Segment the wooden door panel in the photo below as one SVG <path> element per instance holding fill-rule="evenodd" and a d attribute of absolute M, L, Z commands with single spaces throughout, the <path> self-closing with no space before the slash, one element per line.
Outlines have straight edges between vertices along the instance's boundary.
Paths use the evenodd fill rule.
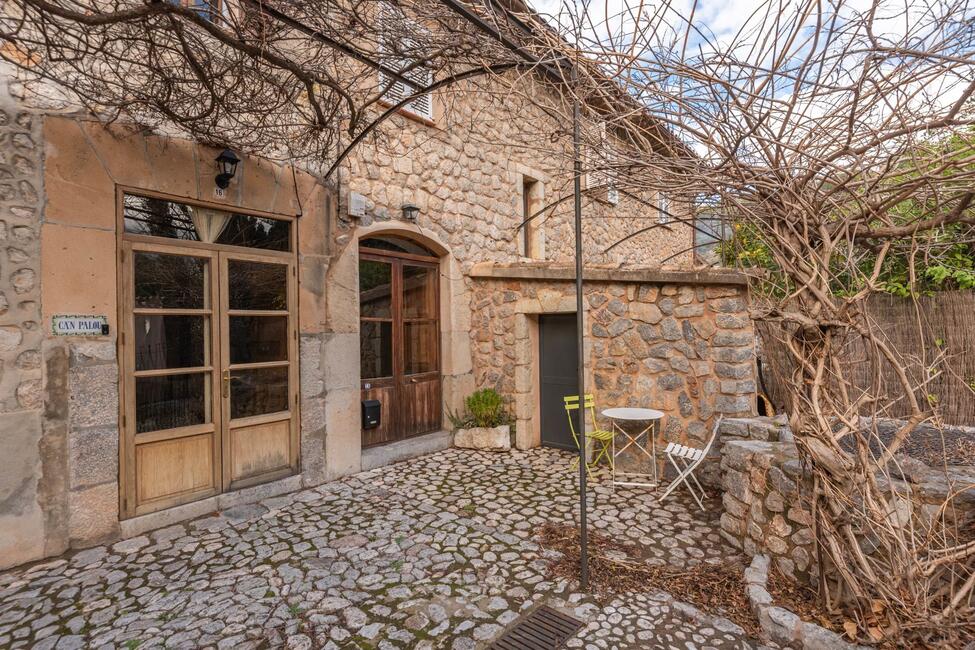
<path fill-rule="evenodd" d="M 215 493 L 217 489 L 214 479 L 214 434 L 203 434 L 136 445 L 135 456 L 135 467 L 138 507 L 139 511 L 151 511 Z"/>
<path fill-rule="evenodd" d="M 442 395 L 440 369 L 439 294 L 439 263 L 435 258 L 402 251 L 387 252 L 371 247 L 361 249 L 359 287 L 361 396 L 362 400 L 375 399 L 381 403 L 381 424 L 376 429 L 362 429 L 362 446 L 368 446 L 390 442 L 437 430 L 442 426 Z"/>
<path fill-rule="evenodd" d="M 216 255 L 211 251 L 188 249 L 182 246 L 123 241 L 119 276 L 122 340 L 120 359 L 123 373 L 120 392 L 123 419 L 122 444 L 120 456 L 120 516 L 124 519 L 214 495 L 220 491 L 220 411 L 213 402 L 213 388 L 217 375 L 214 311 L 218 297 Z"/>
<path fill-rule="evenodd" d="M 173 197 L 146 198 L 131 215 L 124 190 L 119 190 L 118 226 L 121 233 L 118 274 L 121 378 L 120 517 L 129 518 L 214 495 L 224 490 L 273 479 L 297 471 L 299 464 L 298 442 L 297 283 L 292 242 L 293 220 L 235 213 L 220 221 L 216 212 L 201 225 L 185 208 L 166 207 Z M 177 237 L 164 229 L 129 230 L 130 222 L 156 224 L 168 220 L 201 237 L 198 241 Z M 231 419 L 231 381 L 241 397 Z M 217 239 L 220 231 L 234 236 L 225 241 Z"/>
<path fill-rule="evenodd" d="M 379 401 L 381 406 L 380 425 L 374 429 L 362 429 L 362 447 L 388 442 L 394 439 L 394 428 L 397 422 L 393 406 L 395 387 L 391 385 L 377 386 L 372 382 L 372 386 L 368 388 L 363 388 L 361 392 L 361 400 L 374 399 Z"/>
<path fill-rule="evenodd" d="M 256 254 L 220 253 L 221 283 L 221 351 L 223 372 L 222 410 L 226 424 L 224 438 L 223 489 L 228 490 L 273 480 L 298 470 L 298 430 L 296 385 L 295 276 L 293 264 Z"/>
<path fill-rule="evenodd" d="M 441 384 L 439 375 L 433 378 L 413 381 L 408 379 L 403 385 L 402 390 L 403 416 L 402 414 L 403 435 L 409 437 L 438 430 L 441 426 L 442 403 L 441 396 Z"/>
<path fill-rule="evenodd" d="M 290 467 L 291 449 L 291 425 L 290 418 L 278 421 L 262 423 L 238 428 L 230 428 L 230 471 L 232 484 L 261 475 L 285 470 Z"/>

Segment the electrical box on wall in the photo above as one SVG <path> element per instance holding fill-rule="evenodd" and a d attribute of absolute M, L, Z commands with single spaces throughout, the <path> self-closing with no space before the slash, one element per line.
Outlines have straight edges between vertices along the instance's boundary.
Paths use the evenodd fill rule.
<path fill-rule="evenodd" d="M 381 423 L 381 404 L 379 400 L 362 400 L 362 429 L 369 429 L 377 428 Z"/>
<path fill-rule="evenodd" d="M 366 197 L 360 193 L 354 192 L 349 192 L 348 197 L 348 205 L 347 212 L 350 217 L 360 218 L 365 216 L 366 212 Z"/>

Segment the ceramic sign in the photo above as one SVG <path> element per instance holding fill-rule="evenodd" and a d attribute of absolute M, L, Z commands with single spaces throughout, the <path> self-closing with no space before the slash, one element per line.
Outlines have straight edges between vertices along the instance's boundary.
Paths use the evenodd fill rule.
<path fill-rule="evenodd" d="M 92 315 L 53 315 L 52 320 L 52 330 L 54 335 L 61 336 L 100 336 L 108 334 L 108 322 L 106 316 Z"/>

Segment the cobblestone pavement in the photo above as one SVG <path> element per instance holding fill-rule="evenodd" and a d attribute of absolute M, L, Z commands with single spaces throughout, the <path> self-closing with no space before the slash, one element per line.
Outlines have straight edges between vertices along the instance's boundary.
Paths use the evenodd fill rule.
<path fill-rule="evenodd" d="M 591 648 L 745 648 L 757 645 L 728 620 L 708 616 L 659 592 L 629 595 L 602 606 L 565 581 L 548 579 L 544 552 L 531 540 L 534 528 L 545 521 L 572 521 L 577 505 L 569 454 L 547 449 L 501 454 L 452 449 L 154 532 L 150 534 L 0 574 L 0 648 L 279 648 L 443 648 L 455 650 L 485 647 L 536 603 L 545 602 L 588 623 L 568 645 Z M 611 490 L 605 481 L 592 488 L 590 518 L 593 528 L 642 544 L 648 561 L 687 565 L 733 557 L 734 551 L 720 540 L 713 520 L 681 495 L 661 506 L 636 489 Z"/>

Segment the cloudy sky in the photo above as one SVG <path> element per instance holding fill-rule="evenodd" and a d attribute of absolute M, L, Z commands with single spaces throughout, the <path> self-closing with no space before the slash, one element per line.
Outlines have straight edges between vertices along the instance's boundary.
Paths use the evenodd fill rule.
<path fill-rule="evenodd" d="M 553 23 L 568 24 L 567 14 L 580 15 L 585 7 L 597 29 L 607 34 L 611 31 L 620 34 L 633 21 L 627 21 L 626 17 L 641 9 L 645 17 L 657 10 L 661 3 L 650 0 L 596 0 L 584 3 L 578 0 L 528 0 L 535 10 L 544 15 L 554 17 Z M 665 3 L 670 7 L 671 21 L 678 15 L 688 17 L 693 9 L 695 25 L 709 31 L 722 40 L 731 38 L 754 12 L 765 5 L 768 0 L 704 0 L 695 6 L 691 0 L 676 0 Z"/>

